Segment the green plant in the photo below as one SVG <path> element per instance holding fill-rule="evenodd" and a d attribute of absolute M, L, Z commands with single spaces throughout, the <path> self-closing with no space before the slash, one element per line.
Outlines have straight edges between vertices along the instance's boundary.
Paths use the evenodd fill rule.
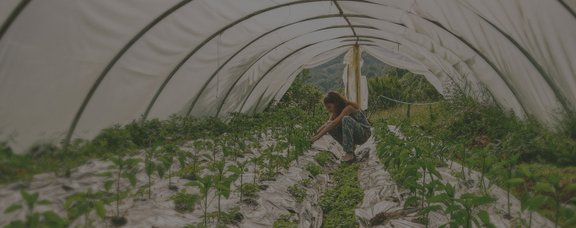
<path fill-rule="evenodd" d="M 307 194 L 307 190 L 303 188 L 300 184 L 295 184 L 290 186 L 289 186 L 287 190 L 296 201 L 296 202 L 300 203 L 306 198 Z"/>
<path fill-rule="evenodd" d="M 238 161 L 236 161 L 235 166 L 228 167 L 230 168 L 228 169 L 236 175 L 239 176 L 240 182 L 239 190 L 240 194 L 240 201 L 244 200 L 243 199 L 244 193 L 244 186 L 243 176 L 247 169 L 248 163 L 250 162 L 246 161 L 242 162 Z"/>
<path fill-rule="evenodd" d="M 298 184 L 299 184 L 305 187 L 312 187 L 312 179 L 310 178 L 305 178 L 307 179 L 303 179 L 298 182 Z"/>
<path fill-rule="evenodd" d="M 258 193 L 261 190 L 258 184 L 250 183 L 246 183 L 241 187 L 243 192 L 244 196 L 249 197 L 255 197 L 257 192 Z"/>
<path fill-rule="evenodd" d="M 323 211 L 324 215 L 323 227 L 358 227 L 355 216 L 354 211 L 356 207 L 363 199 L 363 192 L 361 188 L 356 174 L 359 168 L 358 164 L 354 164 L 350 165 L 343 165 L 337 168 L 337 169 L 334 173 L 335 187 L 326 191 L 320 198 L 319 203 Z"/>
<path fill-rule="evenodd" d="M 158 153 L 157 149 L 153 147 L 147 150 L 146 151 L 144 165 L 144 169 L 147 176 L 147 181 L 148 181 L 147 185 L 148 189 L 148 199 L 152 199 L 152 188 L 153 182 L 152 177 L 155 172 L 156 172 L 159 177 L 163 179 L 165 172 L 166 169 L 163 163 L 157 160 L 157 153 Z"/>
<path fill-rule="evenodd" d="M 293 218 L 292 214 L 284 214 L 286 215 L 281 215 L 273 224 L 273 228 L 297 228 L 298 226 L 298 220 L 295 218 Z"/>
<path fill-rule="evenodd" d="M 319 153 L 314 156 L 315 161 L 320 165 L 322 166 L 326 166 L 331 160 L 333 156 L 330 152 L 326 151 L 320 151 Z"/>
<path fill-rule="evenodd" d="M 106 210 L 105 205 L 109 204 L 110 199 L 102 192 L 94 192 L 90 189 L 86 192 L 79 192 L 67 197 L 64 206 L 67 212 L 68 218 L 71 222 L 75 220 L 81 216 L 84 216 L 84 227 L 91 227 L 91 222 L 89 216 L 91 212 L 95 211 L 97 216 L 101 219 L 104 219 L 106 215 Z"/>
<path fill-rule="evenodd" d="M 447 216 L 449 223 L 440 227 L 464 227 L 468 228 L 477 227 L 495 227 L 490 221 L 487 211 L 479 209 L 481 206 L 495 202 L 492 197 L 485 195 L 478 195 L 471 193 L 463 193 L 460 197 L 456 197 L 454 188 L 451 184 L 439 185 L 441 186 L 437 189 L 442 192 L 429 198 L 429 202 L 436 205 L 439 204 L 443 205 L 443 213 Z M 434 210 L 439 210 L 442 208 L 439 207 Z"/>
<path fill-rule="evenodd" d="M 238 175 L 231 175 L 227 176 L 227 173 L 231 172 L 230 168 L 226 168 L 226 164 L 224 160 L 214 161 L 212 165 L 211 170 L 215 172 L 214 179 L 215 179 L 214 184 L 216 190 L 217 200 L 218 215 L 220 215 L 221 211 L 221 197 L 223 196 L 226 198 L 228 198 L 231 192 L 231 183 L 235 181 Z M 218 221 L 221 217 L 218 216 Z M 234 167 L 233 170 L 238 168 Z"/>
<path fill-rule="evenodd" d="M 217 227 L 219 227 L 231 224 L 236 225 L 241 222 L 244 218 L 244 217 L 240 212 L 240 208 L 236 206 L 229 209 L 230 210 L 219 212 L 221 213 L 215 212 L 209 213 L 208 216 L 210 218 L 216 218 L 218 219 L 218 223 Z"/>
<path fill-rule="evenodd" d="M 7 207 L 4 212 L 5 214 L 12 213 L 21 209 L 25 208 L 26 212 L 25 220 L 16 220 L 9 223 L 5 228 L 26 228 L 49 227 L 53 227 L 57 228 L 62 227 L 67 227 L 69 222 L 65 219 L 61 217 L 53 211 L 47 211 L 40 213 L 34 210 L 37 205 L 47 205 L 51 203 L 48 200 L 40 199 L 38 193 L 31 193 L 24 191 L 20 191 L 23 202 L 13 204 Z"/>
<path fill-rule="evenodd" d="M 305 170 L 307 170 L 312 176 L 316 176 L 320 174 L 322 172 L 322 168 L 318 165 L 311 163 L 305 166 Z"/>
<path fill-rule="evenodd" d="M 214 187 L 214 181 L 212 176 L 206 176 L 198 178 L 198 180 L 188 183 L 187 185 L 191 186 L 195 186 L 199 188 L 201 196 L 203 199 L 204 225 L 205 226 L 207 226 L 208 218 L 208 214 L 207 216 L 208 210 L 208 198 L 210 190 Z"/>
<path fill-rule="evenodd" d="M 172 167 L 174 163 L 175 157 L 180 163 L 181 167 L 185 166 L 186 163 L 184 154 L 176 144 L 172 143 L 168 144 L 166 144 L 162 149 L 162 153 L 160 157 L 163 167 L 163 169 L 167 170 L 168 174 L 168 188 L 172 190 L 177 190 L 177 186 L 173 185 L 172 182 L 172 175 L 173 177 Z"/>
<path fill-rule="evenodd" d="M 573 218 L 574 213 L 574 209 L 570 209 L 569 207 L 563 207 L 562 205 L 572 202 L 573 207 L 576 203 L 575 197 L 564 199 L 563 196 L 568 192 L 572 192 L 576 191 L 576 184 L 572 183 L 562 183 L 559 175 L 554 175 L 548 176 L 546 181 L 537 182 L 534 186 L 535 190 L 542 194 L 542 195 L 554 210 L 554 217 L 555 227 L 558 227 L 560 223 L 560 218 L 564 217 L 566 225 L 576 225 L 576 219 Z M 570 217 L 565 216 L 569 215 Z"/>
<path fill-rule="evenodd" d="M 452 215 L 450 223 L 451 226 L 463 226 L 467 228 L 472 228 L 474 223 L 476 227 L 480 227 L 483 225 L 493 227 L 493 226 L 490 222 L 488 214 L 486 211 L 476 209 L 479 207 L 486 204 L 492 203 L 494 199 L 488 196 L 484 195 L 479 196 L 471 193 L 465 193 L 455 200 L 455 207 L 450 208 Z"/>
<path fill-rule="evenodd" d="M 187 192 L 183 190 L 173 195 L 171 198 L 173 200 L 175 207 L 176 210 L 180 212 L 192 212 L 194 209 L 200 198 L 198 195 L 194 194 L 187 193 Z"/>
<path fill-rule="evenodd" d="M 110 158 L 113 164 L 109 167 L 116 170 L 110 172 L 106 172 L 101 174 L 110 178 L 104 182 L 104 186 L 107 192 L 111 189 L 112 185 L 115 185 L 115 191 L 114 189 L 116 207 L 115 216 L 111 218 L 114 224 L 119 225 L 123 225 L 128 221 L 123 217 L 121 216 L 119 207 L 121 198 L 129 193 L 131 189 L 127 188 L 125 191 L 121 191 L 121 181 L 126 178 L 129 182 L 131 187 L 134 187 L 137 183 L 137 179 L 136 177 L 138 165 L 140 160 L 133 158 L 127 158 L 122 155 L 117 155 Z"/>

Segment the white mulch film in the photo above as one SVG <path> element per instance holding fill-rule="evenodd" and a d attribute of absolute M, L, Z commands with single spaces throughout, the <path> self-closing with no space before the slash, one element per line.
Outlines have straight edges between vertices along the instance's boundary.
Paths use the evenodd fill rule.
<path fill-rule="evenodd" d="M 282 215 L 292 215 L 299 220 L 299 227 L 322 227 L 322 211 L 318 203 L 319 197 L 332 183 L 326 171 L 314 177 L 303 168 L 310 163 L 316 163 L 313 156 L 322 151 L 330 151 L 337 157 L 345 155 L 340 146 L 330 136 L 325 136 L 315 143 L 311 149 L 294 161 L 288 169 L 282 169 L 273 180 L 259 182 L 267 188 L 257 193 L 257 206 L 239 203 L 239 193 L 235 191 L 228 199 L 223 198 L 221 203 L 223 211 L 239 205 L 244 218 L 240 223 L 229 227 L 270 227 Z M 21 200 L 19 190 L 23 188 L 31 192 L 39 192 L 40 198 L 52 200 L 52 205 L 38 207 L 37 211 L 52 210 L 64 215 L 63 205 L 66 197 L 89 189 L 102 190 L 104 178 L 98 175 L 108 169 L 112 162 L 99 160 L 92 160 L 74 170 L 70 178 L 59 177 L 52 173 L 38 174 L 29 183 L 19 182 L 0 187 L 0 211 L 4 211 L 8 206 Z M 361 163 L 358 175 L 361 187 L 364 191 L 364 200 L 355 210 L 359 227 L 370 227 L 370 220 L 379 213 L 385 212 L 402 211 L 407 191 L 397 186 L 377 158 L 376 143 L 373 138 L 356 150 Z M 147 200 L 147 193 L 142 197 L 135 195 L 122 200 L 120 208 L 128 220 L 126 227 L 182 227 L 188 224 L 202 223 L 203 212 L 199 203 L 193 212 L 182 213 L 175 211 L 173 201 L 169 199 L 175 192 L 168 189 L 168 179 L 160 180 L 156 178 L 152 188 L 153 193 L 152 200 Z M 512 227 L 512 221 L 520 216 L 527 218 L 527 213 L 520 213 L 520 203 L 516 198 L 511 198 L 512 219 L 504 218 L 506 203 L 506 193 L 503 189 L 492 186 L 489 193 L 498 201 L 482 208 L 489 212 L 491 221 L 498 227 Z M 467 180 L 473 180 L 472 185 L 464 183 L 453 174 L 461 172 L 461 166 L 455 162 L 447 162 L 453 164 L 437 168 L 442 176 L 442 182 L 454 185 L 458 195 L 467 192 L 479 192 L 478 184 L 480 176 L 478 172 L 466 169 Z M 415 221 L 418 216 L 415 210 L 409 210 L 375 227 L 425 227 Z M 286 189 L 306 178 L 312 178 L 312 186 L 307 188 L 307 197 L 298 204 Z M 437 227 L 447 222 L 447 217 L 434 211 L 430 216 L 430 227 Z M 553 223 L 534 212 L 532 223 L 534 227 L 553 227 Z M 19 212 L 0 215 L 0 227 L 15 219 L 24 217 L 24 212 Z M 196 187 L 184 186 L 189 180 L 177 177 L 172 177 L 173 184 L 192 193 L 198 193 Z M 140 186 L 146 184 L 147 178 L 141 166 L 137 179 Z M 244 183 L 252 183 L 254 176 L 253 170 L 250 166 L 248 171 L 244 176 Z M 210 196 L 209 211 L 216 211 L 217 201 L 213 194 Z M 96 227 L 105 227 L 109 225 L 92 214 Z M 331 165 L 324 167 L 325 171 L 340 164 L 338 160 L 332 160 Z M 397 127 L 389 126 L 390 130 L 396 133 L 398 137 L 403 137 Z M 261 143 L 268 146 L 274 142 L 267 136 Z M 240 160 L 245 160 L 256 156 L 258 152 L 254 151 Z M 108 216 L 114 212 L 114 204 L 107 206 Z M 81 218 L 73 223 L 73 227 L 83 225 L 83 219 Z M 232 187 L 237 190 L 239 180 Z M 182 149 L 191 150 L 186 144 Z M 124 182 L 124 186 L 129 184 Z"/>

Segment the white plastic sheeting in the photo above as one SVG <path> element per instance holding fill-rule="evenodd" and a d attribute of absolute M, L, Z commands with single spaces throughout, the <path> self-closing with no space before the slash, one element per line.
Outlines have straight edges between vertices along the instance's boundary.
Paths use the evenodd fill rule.
<path fill-rule="evenodd" d="M 39 142 L 57 142 L 67 137 L 92 138 L 102 129 L 117 123 L 121 124 L 142 118 L 166 118 L 173 114 L 190 115 L 224 115 L 229 112 L 261 110 L 284 93 L 301 67 L 326 52 L 345 51 L 347 45 L 360 44 L 365 51 L 386 63 L 424 75 L 440 91 L 449 83 L 468 88 L 471 93 L 477 93 L 485 88 L 498 103 L 522 117 L 533 116 L 545 124 L 553 124 L 561 112 L 573 109 L 576 102 L 576 0 L 269 0 L 2 0 L 0 4 L 0 139 L 7 140 L 16 151 L 20 152 Z"/>

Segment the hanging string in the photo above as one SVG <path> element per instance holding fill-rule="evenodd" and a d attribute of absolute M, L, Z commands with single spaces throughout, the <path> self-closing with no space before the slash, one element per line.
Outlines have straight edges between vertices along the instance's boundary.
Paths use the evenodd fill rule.
<path fill-rule="evenodd" d="M 402 101 L 391 98 L 383 95 L 379 95 L 378 97 L 380 98 L 384 98 L 384 99 L 392 101 L 398 103 L 410 105 L 430 105 L 435 104 L 440 102 L 419 103 L 415 103 Z"/>
<path fill-rule="evenodd" d="M 217 67 L 220 67 L 220 47 L 221 43 L 222 33 L 220 33 L 218 37 L 217 46 Z M 217 93 L 216 98 L 219 98 L 220 96 L 220 71 L 218 71 L 216 76 L 217 78 Z"/>

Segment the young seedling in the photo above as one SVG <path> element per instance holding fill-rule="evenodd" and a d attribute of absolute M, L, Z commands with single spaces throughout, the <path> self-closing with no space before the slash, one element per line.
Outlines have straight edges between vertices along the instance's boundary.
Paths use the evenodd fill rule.
<path fill-rule="evenodd" d="M 109 159 L 114 163 L 110 168 L 115 169 L 113 172 L 107 172 L 102 175 L 107 176 L 111 179 L 104 182 L 104 187 L 108 192 L 115 183 L 115 195 L 116 209 L 114 217 L 111 218 L 113 224 L 120 226 L 126 224 L 127 220 L 121 214 L 119 209 L 121 201 L 121 197 L 129 193 L 130 189 L 124 190 L 126 191 L 121 191 L 121 181 L 126 178 L 129 182 L 131 187 L 133 187 L 137 184 L 137 180 L 136 176 L 139 160 L 134 158 L 126 158 L 121 155 L 117 155 Z"/>
<path fill-rule="evenodd" d="M 555 174 L 548 176 L 547 181 L 539 182 L 534 185 L 534 189 L 542 194 L 546 199 L 546 201 L 553 204 L 552 207 L 554 210 L 554 219 L 555 227 L 559 226 L 560 219 L 565 213 L 571 216 L 566 220 L 567 225 L 576 225 L 576 219 L 572 216 L 575 215 L 574 211 L 568 207 L 565 208 L 561 205 L 566 204 L 570 201 L 575 204 L 575 197 L 567 200 L 563 200 L 563 196 L 567 193 L 576 191 L 576 184 L 570 183 L 562 183 L 560 180 L 560 175 Z"/>
<path fill-rule="evenodd" d="M 185 158 L 181 155 L 183 154 L 179 147 L 175 144 L 173 143 L 169 143 L 171 144 L 166 144 L 163 148 L 163 152 L 160 158 L 163 166 L 168 173 L 168 187 L 169 189 L 174 191 L 179 190 L 177 186 L 173 185 L 172 180 L 172 167 L 174 163 L 174 158 L 177 157 L 181 164 L 181 167 L 184 167 L 185 163 Z"/>
<path fill-rule="evenodd" d="M 17 220 L 13 221 L 6 226 L 6 228 L 22 228 L 47 227 L 64 228 L 68 226 L 69 221 L 61 217 L 53 211 L 47 211 L 40 213 L 34 210 L 37 205 L 47 205 L 51 204 L 50 201 L 44 199 L 40 199 L 38 193 L 30 193 L 26 191 L 22 190 L 20 193 L 23 200 L 22 202 L 13 204 L 6 208 L 4 212 L 6 214 L 12 213 L 19 210 L 25 208 L 26 212 L 25 220 Z"/>
<path fill-rule="evenodd" d="M 147 150 L 145 157 L 145 165 L 144 169 L 147 176 L 148 184 L 147 182 L 148 192 L 148 199 L 151 199 L 152 193 L 152 188 L 153 182 L 152 177 L 154 173 L 157 173 L 160 178 L 164 178 L 163 177 L 165 173 L 165 166 L 160 162 L 156 160 L 157 158 L 157 149 L 155 148 L 151 148 Z"/>
<path fill-rule="evenodd" d="M 105 205 L 110 204 L 110 199 L 106 198 L 104 192 L 94 192 L 90 189 L 86 192 L 75 193 L 67 198 L 64 204 L 68 217 L 72 222 L 81 216 L 84 216 L 84 227 L 91 227 L 92 223 L 89 217 L 91 212 L 95 211 L 97 216 L 101 219 L 104 219 L 106 216 L 106 210 Z"/>
<path fill-rule="evenodd" d="M 456 209 L 453 213 L 452 220 L 450 223 L 451 226 L 460 227 L 473 228 L 472 223 L 477 227 L 482 227 L 482 225 L 490 227 L 494 227 L 491 223 L 487 212 L 483 210 L 478 210 L 478 207 L 494 202 L 494 199 L 489 196 L 483 195 L 479 196 L 471 193 L 465 193 L 455 200 L 459 208 L 451 208 Z"/>
<path fill-rule="evenodd" d="M 228 169 L 236 175 L 239 176 L 240 182 L 239 190 L 240 194 L 240 202 L 242 202 L 243 198 L 243 184 L 244 184 L 243 180 L 243 176 L 244 174 L 247 170 L 247 168 L 249 161 L 243 161 L 245 162 L 237 161 L 236 160 L 235 166 L 228 167 L 230 168 Z"/>
<path fill-rule="evenodd" d="M 523 178 L 523 186 L 524 192 L 520 198 L 521 204 L 521 210 L 524 211 L 528 210 L 529 212 L 528 222 L 527 226 L 530 228 L 532 225 L 533 212 L 542 207 L 547 202 L 547 198 L 541 195 L 537 195 L 529 189 L 529 183 L 537 183 L 537 177 L 532 170 L 529 169 L 527 165 L 523 165 L 518 167 L 518 172 Z"/>
<path fill-rule="evenodd" d="M 193 186 L 198 187 L 202 198 L 203 198 L 203 204 L 204 222 L 204 226 L 207 226 L 208 220 L 208 198 L 210 191 L 214 186 L 214 177 L 212 176 L 205 176 L 199 178 L 195 181 L 191 182 L 186 185 L 191 186 Z"/>
<path fill-rule="evenodd" d="M 215 177 L 214 183 L 216 190 L 217 198 L 218 218 L 218 222 L 219 222 L 221 210 L 221 197 L 223 196 L 228 199 L 231 191 L 231 184 L 237 177 L 237 175 L 226 176 L 227 172 L 231 172 L 226 168 L 226 164 L 224 160 L 220 161 L 215 161 L 211 169 L 215 174 L 214 179 Z"/>

